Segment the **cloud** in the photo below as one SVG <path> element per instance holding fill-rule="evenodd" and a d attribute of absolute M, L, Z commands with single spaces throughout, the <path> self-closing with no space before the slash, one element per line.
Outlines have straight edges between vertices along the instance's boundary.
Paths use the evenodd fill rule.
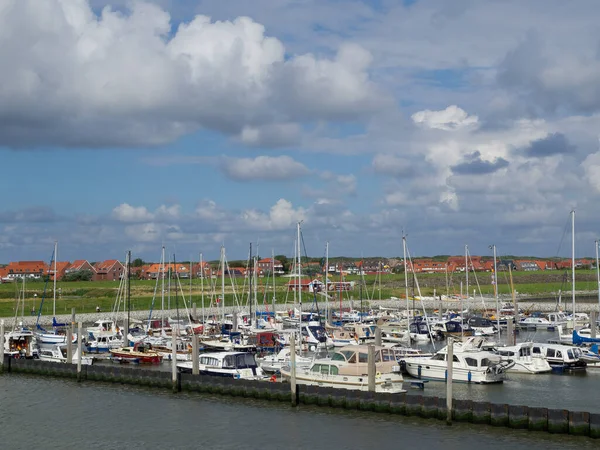
<path fill-rule="evenodd" d="M 0 223 L 49 223 L 58 221 L 60 219 L 57 215 L 51 208 L 45 207 L 30 207 L 19 210 L 0 212 Z"/>
<path fill-rule="evenodd" d="M 271 157 L 267 156 L 260 156 L 255 158 L 236 158 L 224 157 L 221 162 L 220 167 L 223 172 L 230 178 L 239 181 L 265 180 L 266 181 L 282 181 L 302 177 L 310 173 L 307 167 L 288 156 Z"/>
<path fill-rule="evenodd" d="M 564 134 L 560 133 L 553 133 L 544 138 L 532 141 L 528 147 L 524 149 L 524 155 L 531 157 L 543 157 L 570 153 L 574 151 L 576 147 L 570 145 Z"/>
<path fill-rule="evenodd" d="M 294 209 L 292 203 L 284 199 L 279 199 L 270 209 L 268 215 L 256 209 L 248 209 L 243 211 L 241 215 L 242 219 L 246 224 L 254 229 L 269 230 L 276 230 L 291 229 L 294 224 L 305 219 L 306 213 L 304 208 Z"/>
<path fill-rule="evenodd" d="M 380 174 L 392 176 L 402 176 L 404 177 L 411 176 L 415 168 L 413 164 L 406 157 L 402 158 L 391 154 L 376 154 L 372 161 L 372 167 L 375 172 Z"/>
<path fill-rule="evenodd" d="M 212 21 L 209 17 L 199 15 L 171 30 L 170 15 L 152 3 L 133 2 L 129 8 L 118 12 L 106 7 L 97 16 L 85 0 L 71 1 L 49 0 L 41 4 L 34 0 L 7 3 L 0 16 L 0 56 L 4 69 L 0 75 L 0 145 L 13 147 L 50 146 L 134 146 L 162 144 L 199 129 L 210 129 L 234 136 L 251 145 L 279 145 L 297 142 L 300 121 L 355 120 L 366 116 L 389 103 L 369 77 L 370 53 L 356 44 L 342 44 L 335 57 L 327 60 L 309 53 L 287 56 L 282 42 L 266 35 L 264 26 L 247 17 L 239 17 L 230 21 Z"/>
<path fill-rule="evenodd" d="M 450 131 L 468 127 L 475 127 L 478 123 L 478 116 L 470 116 L 462 109 L 455 105 L 452 105 L 443 110 L 439 111 L 424 110 L 414 113 L 411 117 L 415 124 L 428 128 Z"/>
<path fill-rule="evenodd" d="M 509 162 L 503 158 L 495 158 L 493 162 L 492 161 L 482 160 L 480 151 L 476 151 L 465 157 L 465 161 L 452 167 L 452 172 L 459 175 L 481 175 L 493 173 L 508 166 Z"/>
<path fill-rule="evenodd" d="M 155 221 L 153 220 L 164 221 L 172 220 L 178 218 L 180 214 L 180 206 L 176 205 L 168 206 L 162 205 L 156 209 L 154 213 L 150 212 L 146 207 L 142 206 L 135 207 L 125 203 L 123 203 L 113 209 L 111 214 L 112 218 L 120 222 L 126 222 L 133 223 Z"/>

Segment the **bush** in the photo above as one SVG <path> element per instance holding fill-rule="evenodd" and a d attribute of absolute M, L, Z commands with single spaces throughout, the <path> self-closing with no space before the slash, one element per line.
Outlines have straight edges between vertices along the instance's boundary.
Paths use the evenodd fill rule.
<path fill-rule="evenodd" d="M 67 274 L 63 277 L 63 281 L 91 281 L 93 276 L 93 272 L 90 270 L 82 270 Z"/>

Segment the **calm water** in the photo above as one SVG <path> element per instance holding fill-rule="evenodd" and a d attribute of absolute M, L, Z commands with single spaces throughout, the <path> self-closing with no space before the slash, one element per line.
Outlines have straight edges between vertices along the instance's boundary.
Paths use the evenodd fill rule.
<path fill-rule="evenodd" d="M 440 421 L 310 407 L 292 408 L 284 404 L 182 393 L 174 394 L 163 391 L 109 384 L 81 383 L 65 380 L 19 375 L 1 375 L 0 380 L 0 445 L 2 449 L 32 448 L 95 449 L 201 448 L 214 449 L 329 449 L 391 449 L 400 448 L 423 449 L 461 449 L 479 445 L 486 449 L 599 449 L 600 442 L 585 438 L 579 438 L 456 423 L 450 428 Z"/>

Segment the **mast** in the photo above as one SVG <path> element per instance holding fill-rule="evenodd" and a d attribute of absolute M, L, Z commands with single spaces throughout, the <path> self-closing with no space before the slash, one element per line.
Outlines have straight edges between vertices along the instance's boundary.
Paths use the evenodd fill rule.
<path fill-rule="evenodd" d="M 465 264 L 466 284 L 466 292 L 467 298 L 468 300 L 469 292 L 469 276 L 468 257 L 468 245 L 465 245 Z M 462 320 L 462 310 L 461 312 L 461 322 Z"/>
<path fill-rule="evenodd" d="M 128 337 L 130 322 L 130 315 L 131 291 L 130 287 L 131 275 L 131 251 L 128 251 L 127 258 L 127 319 L 124 336 L 123 337 L 123 343 L 128 345 Z"/>
<path fill-rule="evenodd" d="M 56 302 L 57 280 L 57 241 L 55 241 L 54 256 L 54 266 L 53 287 L 53 315 L 55 318 L 56 314 Z"/>
<path fill-rule="evenodd" d="M 272 305 L 273 323 L 273 327 L 275 324 L 275 320 L 276 312 L 275 314 L 276 294 L 275 271 L 274 254 L 274 249 L 272 249 L 272 267 L 271 274 L 272 272 L 273 292 Z"/>
<path fill-rule="evenodd" d="M 222 317 L 222 322 L 224 322 L 225 318 L 225 311 L 224 307 L 225 299 L 225 253 L 224 246 L 221 246 L 221 266 L 222 270 L 221 283 L 221 289 Z"/>
<path fill-rule="evenodd" d="M 403 249 L 404 269 L 405 281 L 404 279 L 405 285 L 406 306 L 407 324 L 407 329 L 410 333 L 410 311 L 408 291 L 408 280 L 407 276 L 408 272 L 408 267 L 406 253 L 406 236 L 402 235 Z"/>
<path fill-rule="evenodd" d="M 598 297 L 599 313 L 600 311 L 600 277 L 599 256 L 599 247 L 598 249 L 599 244 L 598 240 L 595 241 L 596 261 L 597 280 L 598 288 Z"/>
<path fill-rule="evenodd" d="M 326 305 L 326 320 L 329 320 L 329 305 L 328 298 L 329 300 L 328 287 L 328 276 L 329 254 L 329 242 L 326 242 L 326 252 L 325 261 L 324 282 L 324 286 Z"/>
<path fill-rule="evenodd" d="M 254 300 L 253 297 L 253 288 L 254 266 L 254 262 L 252 252 L 252 243 L 250 243 L 249 250 L 249 264 L 252 264 L 252 270 L 249 277 L 249 309 L 250 313 L 249 322 L 250 330 L 252 327 L 252 304 Z"/>
<path fill-rule="evenodd" d="M 297 222 L 297 268 L 298 282 L 297 286 L 298 288 L 299 310 L 299 323 L 300 329 L 299 338 L 301 343 L 302 331 L 302 297 L 301 274 L 301 245 L 300 241 L 301 231 L 301 225 L 302 221 Z"/>
<path fill-rule="evenodd" d="M 496 246 L 495 243 L 492 247 L 493 251 L 494 266 L 493 271 L 494 269 L 494 291 L 496 303 L 496 313 L 498 333 L 500 333 L 500 322 L 499 299 L 498 285 L 497 268 L 497 259 Z"/>
<path fill-rule="evenodd" d="M 205 324 L 204 305 L 204 278 L 205 274 L 203 260 L 203 255 L 201 251 L 199 258 L 200 262 L 201 284 L 201 294 L 202 316 L 202 323 Z"/>
<path fill-rule="evenodd" d="M 572 226 L 572 246 L 571 250 L 572 254 L 572 302 L 573 326 L 574 329 L 575 325 L 575 210 L 571 210 Z"/>
<path fill-rule="evenodd" d="M 162 245 L 161 262 L 160 268 L 161 272 L 161 280 L 162 278 L 161 287 L 161 328 L 164 328 L 165 303 L 165 247 Z"/>

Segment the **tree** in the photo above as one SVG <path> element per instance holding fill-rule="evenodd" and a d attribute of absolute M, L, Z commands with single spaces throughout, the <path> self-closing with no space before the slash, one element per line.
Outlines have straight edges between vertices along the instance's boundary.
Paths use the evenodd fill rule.
<path fill-rule="evenodd" d="M 288 259 L 285 255 L 276 255 L 275 258 L 276 260 L 280 261 L 283 266 L 283 271 L 287 273 L 289 272 L 290 267 L 290 263 Z"/>
<path fill-rule="evenodd" d="M 81 270 L 67 274 L 64 276 L 62 281 L 91 281 L 93 276 L 93 272 L 90 270 Z"/>
<path fill-rule="evenodd" d="M 134 259 L 131 265 L 133 266 L 131 267 L 141 267 L 145 264 L 143 260 L 141 258 L 137 258 L 135 259 Z"/>

